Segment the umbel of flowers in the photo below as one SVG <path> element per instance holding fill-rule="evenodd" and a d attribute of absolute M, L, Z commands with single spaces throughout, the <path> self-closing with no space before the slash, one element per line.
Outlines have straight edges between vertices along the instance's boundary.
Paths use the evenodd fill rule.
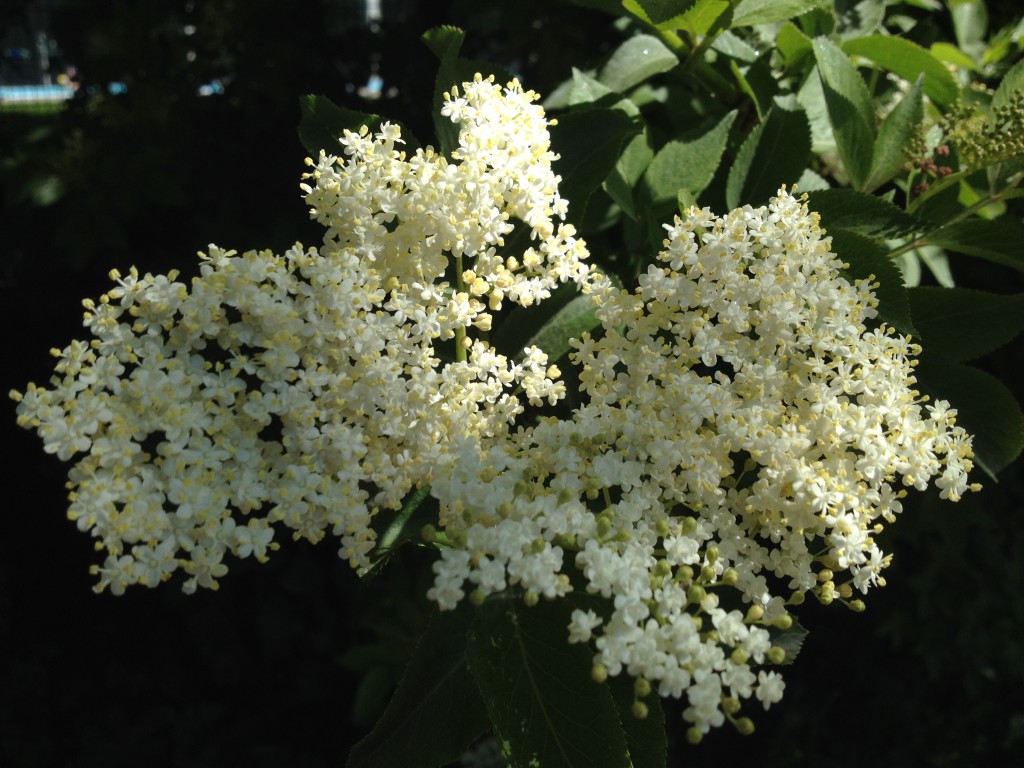
<path fill-rule="evenodd" d="M 593 643 L 595 679 L 625 672 L 664 696 L 685 697 L 692 740 L 728 719 L 746 731 L 751 721 L 736 717 L 741 700 L 755 697 L 766 709 L 783 695 L 782 677 L 764 667 L 784 660 L 768 629 L 792 624 L 787 608 L 811 593 L 825 603 L 840 599 L 855 608 L 888 562 L 874 537 L 900 511 L 904 488 L 936 486 L 953 501 L 970 488 L 971 443 L 946 402 L 929 403 L 913 389 L 915 345 L 884 325 L 870 326 L 877 304 L 868 281 L 850 282 L 805 202 L 783 190 L 766 206 L 716 215 L 692 208 L 668 226 L 664 249 L 632 290 L 619 289 L 585 262 L 587 251 L 564 216 L 545 117 L 532 92 L 478 78 L 449 93 L 442 113 L 460 126 L 459 148 L 449 159 L 428 149 L 405 155 L 397 126 L 343 135 L 340 156 L 321 154 L 302 186 L 313 217 L 327 228 L 321 248 L 239 254 L 212 247 L 189 285 L 168 276 L 111 273 L 117 285 L 97 302 L 85 301 L 90 338 L 53 352 L 58 360 L 50 385 L 14 393 L 20 425 L 37 430 L 47 451 L 71 461 L 69 516 L 107 552 L 97 587 L 119 594 L 132 584 L 154 586 L 183 570 L 185 591 L 215 586 L 227 570 L 224 554 L 265 559 L 281 529 L 316 542 L 329 532 L 341 540 L 340 554 L 356 568 L 366 567 L 375 542 L 373 516 L 427 486 L 439 503 L 433 600 L 443 609 L 515 588 L 529 604 L 580 590 L 603 597 L 604 610 L 576 610 L 566 631 L 568 642 Z M 571 418 L 523 417 L 525 404 L 555 403 L 567 394 L 559 372 L 536 347 L 513 363 L 480 339 L 506 301 L 529 307 L 569 280 L 594 300 L 601 327 L 572 342 L 582 388 Z M 532 237 L 526 252 L 507 253 L 504 240 L 518 222 Z"/>

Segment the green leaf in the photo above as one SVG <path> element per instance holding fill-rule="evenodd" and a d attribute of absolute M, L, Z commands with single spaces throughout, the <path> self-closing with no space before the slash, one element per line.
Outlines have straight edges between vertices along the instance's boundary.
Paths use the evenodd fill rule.
<path fill-rule="evenodd" d="M 529 307 L 515 307 L 498 327 L 491 333 L 491 342 L 498 352 L 509 357 L 521 357 L 525 347 L 533 345 L 539 347 L 547 354 L 551 362 L 557 361 L 570 350 L 569 339 L 581 336 L 584 331 L 592 330 L 600 325 L 591 297 L 581 295 L 574 284 L 566 283 L 555 289 L 550 297 L 539 304 Z M 608 274 L 614 285 L 621 287 L 620 281 L 614 274 Z"/>
<path fill-rule="evenodd" d="M 682 14 L 695 4 L 696 0 L 638 0 L 639 4 L 653 24 L 658 25 L 668 21 Z"/>
<path fill-rule="evenodd" d="M 338 106 L 325 96 L 311 94 L 300 97 L 300 120 L 298 131 L 300 141 L 315 159 L 322 150 L 328 154 L 337 155 L 342 150 L 339 141 L 345 130 L 358 132 L 359 128 L 364 125 L 372 129 L 380 125 L 381 119 L 378 115 L 354 111 Z"/>
<path fill-rule="evenodd" d="M 667 202 L 676 203 L 679 189 L 685 189 L 695 196 L 705 189 L 714 176 L 725 148 L 729 132 L 737 114 L 735 110 L 722 117 L 711 129 L 691 140 L 671 140 L 656 153 L 644 175 L 644 184 L 653 203 L 659 207 Z"/>
<path fill-rule="evenodd" d="M 1019 456 L 1024 448 L 1024 413 L 1011 392 L 1000 380 L 985 372 L 971 366 L 943 361 L 941 348 L 931 357 L 926 350 L 919 359 L 921 364 L 914 371 L 921 389 L 933 397 L 947 400 L 958 412 L 957 423 L 974 436 L 975 460 L 979 467 L 993 478 Z"/>
<path fill-rule="evenodd" d="M 431 504 L 425 504 L 429 499 L 431 487 L 425 486 L 409 493 L 398 511 L 390 514 L 385 510 L 376 517 L 386 525 L 370 555 L 372 563 L 366 573 L 377 572 L 390 558 L 395 549 L 405 542 L 416 540 L 423 523 L 425 525 L 424 514 L 436 515 L 437 509 L 429 510 Z"/>
<path fill-rule="evenodd" d="M 596 313 L 597 307 L 591 296 L 578 295 L 563 307 L 533 336 L 527 340 L 523 347 L 536 346 L 545 352 L 551 362 L 557 361 L 571 350 L 570 340 L 578 338 L 585 332 L 593 330 L 601 324 Z"/>
<path fill-rule="evenodd" d="M 570 202 L 568 220 L 576 225 L 582 221 L 590 196 L 612 172 L 620 156 L 622 145 L 630 136 L 640 130 L 640 126 L 619 109 L 592 109 L 583 111 L 575 111 L 559 116 L 557 124 L 550 127 L 552 147 L 560 155 L 553 168 L 562 178 L 559 188 L 560 194 Z"/>
<path fill-rule="evenodd" d="M 924 93 L 937 104 L 944 106 L 951 104 L 959 97 L 960 89 L 949 70 L 925 49 L 910 40 L 901 37 L 881 34 L 847 40 L 841 48 L 848 54 L 861 56 L 871 60 L 908 81 L 915 81 L 920 75 L 924 76 Z"/>
<path fill-rule="evenodd" d="M 730 27 L 749 26 L 784 21 L 812 10 L 830 4 L 825 0 L 739 0 L 734 9 Z"/>
<path fill-rule="evenodd" d="M 885 17 L 886 5 L 886 0 L 834 0 L 834 14 L 836 21 L 836 30 L 842 38 L 862 37 L 872 33 L 880 27 Z"/>
<path fill-rule="evenodd" d="M 939 41 L 932 44 L 929 49 L 932 56 L 941 62 L 947 63 L 972 72 L 977 72 L 979 69 L 977 62 L 954 45 L 947 42 Z"/>
<path fill-rule="evenodd" d="M 896 239 L 913 237 L 926 227 L 926 223 L 904 212 L 887 200 L 850 189 L 825 189 L 811 192 L 808 206 L 821 217 L 821 224 L 829 233 L 835 229 L 847 229 L 874 238 Z"/>
<path fill-rule="evenodd" d="M 832 250 L 843 261 L 850 266 L 845 272 L 850 279 L 876 279 L 879 285 L 874 291 L 879 303 L 878 309 L 879 319 L 888 323 L 901 332 L 909 334 L 916 333 L 911 316 L 909 303 L 901 272 L 888 255 L 888 249 L 882 242 L 850 230 L 831 230 Z"/>
<path fill-rule="evenodd" d="M 964 362 L 983 356 L 1007 344 L 1024 329 L 1024 294 L 997 294 L 978 290 L 962 288 L 916 287 L 908 291 L 912 316 L 925 351 L 935 350 L 944 362 Z"/>
<path fill-rule="evenodd" d="M 785 657 L 780 666 L 786 666 L 792 664 L 796 659 L 809 632 L 795 620 L 790 628 L 785 630 L 773 627 L 768 628 L 772 645 L 782 647 L 785 651 Z"/>
<path fill-rule="evenodd" d="M 456 760 L 474 740 L 487 730 L 488 723 L 483 704 L 467 665 L 466 636 L 474 617 L 472 607 L 464 604 L 454 611 L 436 613 L 418 644 L 387 709 L 370 734 L 354 746 L 346 763 L 346 768 L 378 768 L 382 766 L 402 766 L 406 768 L 433 768 Z"/>
<path fill-rule="evenodd" d="M 1019 91 L 1024 90 L 1024 58 L 1009 69 L 1003 77 L 993 97 L 991 105 L 993 109 L 1002 106 L 1007 103 L 1014 94 Z"/>
<path fill-rule="evenodd" d="M 467 658 L 493 726 L 511 768 L 626 768 L 629 764 L 628 745 L 609 689 L 591 680 L 592 651 L 587 644 L 570 645 L 566 640 L 573 602 L 565 598 L 528 607 L 515 597 L 494 596 L 481 606 L 469 636 Z"/>
<path fill-rule="evenodd" d="M 422 40 L 441 61 L 435 81 L 433 119 L 435 131 L 438 141 L 440 153 L 447 156 L 458 147 L 459 126 L 440 113 L 444 98 L 444 94 L 454 87 L 473 80 L 477 73 L 485 77 L 493 74 L 498 81 L 506 82 L 512 79 L 509 73 L 502 68 L 489 63 L 460 58 L 459 54 L 465 35 L 464 31 L 454 26 L 444 25 L 429 30 L 422 35 Z"/>
<path fill-rule="evenodd" d="M 988 14 L 983 0 L 950 0 L 949 4 L 957 43 L 960 49 L 972 55 L 982 52 L 985 47 L 985 37 L 988 26 Z"/>
<path fill-rule="evenodd" d="M 610 689 L 627 742 L 631 768 L 665 768 L 667 759 L 667 736 L 664 710 L 656 690 L 643 699 L 648 708 L 647 718 L 637 719 L 632 712 L 632 706 L 635 699 L 634 688 L 634 679 L 623 673 L 615 677 L 610 677 L 607 682 Z"/>
<path fill-rule="evenodd" d="M 907 160 L 905 150 L 923 118 L 922 76 L 918 76 L 917 80 L 911 89 L 892 110 L 881 123 L 874 146 L 871 172 L 865 186 L 864 191 L 871 192 L 892 179 L 900 173 Z"/>
<path fill-rule="evenodd" d="M 726 204 L 731 209 L 745 203 L 756 205 L 763 203 L 776 194 L 783 184 L 790 186 L 797 182 L 806 166 L 811 147 L 810 125 L 803 110 L 788 110 L 776 102 L 769 111 L 765 120 L 753 130 L 741 147 L 729 172 L 726 187 Z"/>
<path fill-rule="evenodd" d="M 942 227 L 926 236 L 927 243 L 958 253 L 979 258 L 1013 268 L 1024 272 L 1024 227 L 1006 217 L 992 221 L 974 219 L 959 222 Z"/>
<path fill-rule="evenodd" d="M 873 111 L 867 86 L 846 54 L 827 38 L 818 37 L 812 42 L 821 78 L 825 101 L 838 150 L 854 187 L 861 189 L 870 173 L 875 132 Z"/>
<path fill-rule="evenodd" d="M 798 27 L 791 22 L 787 22 L 781 26 L 776 36 L 776 48 L 783 57 L 787 67 L 792 67 L 809 55 L 813 54 L 813 49 L 810 38 L 805 35 Z"/>
<path fill-rule="evenodd" d="M 892 203 L 879 197 L 847 189 L 831 189 L 811 192 L 809 196 L 809 208 L 819 214 L 822 226 L 830 233 L 839 228 L 874 238 L 885 239 L 903 239 L 916 236 L 928 225 L 903 211 Z"/>
<path fill-rule="evenodd" d="M 756 61 L 749 65 L 741 66 L 735 61 L 729 61 L 730 68 L 744 93 L 749 96 L 755 106 L 759 120 L 763 121 L 771 108 L 772 102 L 778 91 L 777 73 L 764 61 Z M 808 151 L 810 147 L 810 136 L 808 131 Z"/>
<path fill-rule="evenodd" d="M 702 37 L 715 27 L 727 26 L 732 4 L 729 0 L 697 0 L 693 7 L 680 17 L 670 22 L 673 29 L 683 29 L 693 36 Z"/>
<path fill-rule="evenodd" d="M 614 168 L 603 184 L 604 189 L 615 202 L 632 218 L 636 218 L 636 214 L 633 188 L 643 175 L 654 156 L 645 130 L 627 143 Z"/>
<path fill-rule="evenodd" d="M 650 35 L 638 34 L 626 40 L 612 55 L 601 71 L 599 81 L 614 91 L 622 93 L 655 75 L 670 70 L 679 64 L 678 57 L 658 39 Z"/>

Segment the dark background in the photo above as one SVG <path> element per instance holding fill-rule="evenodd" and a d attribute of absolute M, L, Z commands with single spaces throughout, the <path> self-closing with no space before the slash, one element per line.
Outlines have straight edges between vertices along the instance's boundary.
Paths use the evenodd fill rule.
<path fill-rule="evenodd" d="M 543 94 L 578 68 L 600 61 L 618 42 L 609 17 L 537 0 L 503 3 L 384 1 L 381 24 L 366 25 L 358 2 L 257 0 L 167 1 L 66 0 L 55 3 L 49 29 L 61 48 L 55 66 L 76 65 L 79 95 L 56 114 L 0 113 L 0 318 L 6 344 L 0 392 L 47 380 L 53 363 L 46 350 L 64 346 L 80 332 L 80 300 L 107 290 L 109 268 L 195 272 L 194 253 L 212 243 L 241 250 L 318 243 L 319 227 L 308 223 L 298 187 L 305 151 L 297 139 L 299 95 L 322 92 L 344 106 L 400 119 L 425 143 L 432 134 L 429 109 L 436 63 L 418 37 L 434 24 L 451 23 L 467 28 L 467 54 L 505 66 Z M 321 766 L 342 765 L 348 749 L 371 725 L 429 612 L 423 563 L 407 551 L 376 582 L 360 583 L 329 544 L 287 543 L 265 566 L 234 560 L 219 592 L 182 596 L 172 584 L 156 590 L 137 588 L 120 598 L 92 593 L 92 544 L 64 517 L 66 467 L 42 452 L 37 436 L 15 427 L 13 403 L 0 421 L 5 451 L 0 565 L 0 766 Z M 886 588 L 869 593 L 866 614 L 807 606 L 800 619 L 812 630 L 798 663 L 786 670 L 787 696 L 767 714 L 754 714 L 759 732 L 745 739 L 723 727 L 694 750 L 681 744 L 680 708 L 668 706 L 673 765 L 730 765 L 753 760 L 765 766 L 948 766 L 1003 765 L 1024 754 L 1024 493 L 1017 466 L 997 484 L 955 506 L 927 499 L 910 506 L 884 544 L 895 556 Z M 384 81 L 384 97 L 368 102 L 357 93 L 375 67 Z M 1019 345 L 990 364 L 1015 386 Z M 0 29 L 26 23 L 26 3 L 0 9 Z M 199 98 L 197 88 L 218 78 L 225 84 L 223 95 Z M 123 95 L 109 94 L 111 81 L 126 85 Z"/>

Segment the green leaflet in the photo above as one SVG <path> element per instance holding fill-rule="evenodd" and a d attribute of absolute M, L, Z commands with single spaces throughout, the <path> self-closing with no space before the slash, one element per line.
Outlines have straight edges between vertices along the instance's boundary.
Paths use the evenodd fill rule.
<path fill-rule="evenodd" d="M 830 233 L 836 229 L 843 229 L 880 239 L 904 239 L 916 236 L 927 228 L 928 224 L 906 213 L 893 204 L 882 198 L 847 189 L 830 189 L 810 193 L 809 208 L 819 214 L 822 226 Z"/>
<path fill-rule="evenodd" d="M 390 703 L 371 733 L 353 747 L 346 763 L 346 768 L 378 768 L 382 766 L 402 766 L 406 768 L 436 768 L 457 759 L 468 746 L 488 728 L 488 720 L 474 681 L 467 668 L 465 638 L 475 614 L 468 602 L 453 611 L 436 613 L 417 646 Z"/>
<path fill-rule="evenodd" d="M 975 257 L 1013 268 L 1019 271 L 1024 271 L 1024 227 L 1006 217 L 990 221 L 977 219 L 958 222 L 942 227 L 927 236 L 927 242 L 957 253 Z"/>
<path fill-rule="evenodd" d="M 337 155 L 342 150 L 339 141 L 345 130 L 358 131 L 361 126 L 366 125 L 372 129 L 380 125 L 382 119 L 378 115 L 354 111 L 338 106 L 325 96 L 311 94 L 300 97 L 300 109 L 301 115 L 298 131 L 300 141 L 314 159 L 319 156 L 321 149 L 329 154 Z"/>
<path fill-rule="evenodd" d="M 846 54 L 827 38 L 817 37 L 812 43 L 820 74 L 828 113 L 840 156 L 855 188 L 862 189 L 871 170 L 873 146 L 875 139 L 874 113 L 867 86 Z"/>
<path fill-rule="evenodd" d="M 748 26 L 784 21 L 807 12 L 831 4 L 826 0 L 739 0 L 734 7 L 731 27 Z"/>
<path fill-rule="evenodd" d="M 440 114 L 445 92 L 449 92 L 451 88 L 473 80 L 477 74 L 486 77 L 492 74 L 500 84 L 512 80 L 511 75 L 503 68 L 490 63 L 460 58 L 459 54 L 465 35 L 464 31 L 454 26 L 444 25 L 429 30 L 422 35 L 422 40 L 441 61 L 435 81 L 433 119 L 440 153 L 447 156 L 458 146 L 459 126 Z"/>
<path fill-rule="evenodd" d="M 1000 294 L 964 288 L 915 287 L 908 291 L 914 323 L 919 332 L 925 351 L 936 350 L 945 362 L 964 362 L 984 356 L 1010 342 L 1024 329 L 1024 294 Z"/>
<path fill-rule="evenodd" d="M 746 203 L 754 205 L 762 204 L 775 195 L 783 184 L 790 186 L 797 182 L 806 166 L 811 147 L 811 136 L 809 123 L 804 111 L 786 109 L 776 102 L 768 112 L 765 119 L 751 133 L 741 147 L 729 172 L 726 187 L 726 204 L 730 209 Z"/>
<path fill-rule="evenodd" d="M 621 93 L 641 83 L 656 74 L 668 71 L 678 65 L 679 61 L 675 54 L 658 39 L 650 35 L 640 34 L 627 39 L 612 55 L 601 71 L 599 81 L 612 90 Z"/>
<path fill-rule="evenodd" d="M 557 361 L 571 350 L 569 341 L 601 325 L 596 315 L 596 308 L 591 298 L 580 294 L 574 284 L 565 284 L 556 289 L 548 299 L 535 306 L 514 308 L 492 335 L 491 342 L 499 352 L 510 357 L 521 357 L 524 347 L 537 346 L 547 354 L 551 362 Z M 618 279 L 613 275 L 608 275 L 613 283 L 621 287 Z"/>
<path fill-rule="evenodd" d="M 697 0 L 638 0 L 638 4 L 643 10 L 651 22 L 656 25 L 660 25 L 684 13 L 696 4 Z"/>
<path fill-rule="evenodd" d="M 560 195 L 571 202 L 567 219 L 577 225 L 582 221 L 590 196 L 604 181 L 616 166 L 624 143 L 629 137 L 641 130 L 640 126 L 619 109 L 589 109 L 562 114 L 550 129 L 552 147 L 559 155 L 553 170 L 563 178 L 559 186 Z"/>
<path fill-rule="evenodd" d="M 637 214 L 634 198 L 633 188 L 642 177 L 654 156 L 646 130 L 645 130 L 627 143 L 613 169 L 603 184 L 603 188 L 628 216 L 635 219 Z"/>
<path fill-rule="evenodd" d="M 848 54 L 857 55 L 871 60 L 906 80 L 913 82 L 920 76 L 924 76 L 923 89 L 925 94 L 937 104 L 947 106 L 958 98 L 960 89 L 949 70 L 925 49 L 910 40 L 898 36 L 876 34 L 867 37 L 851 39 L 843 43 L 842 50 Z"/>
<path fill-rule="evenodd" d="M 632 768 L 666 768 L 667 754 L 667 737 L 665 716 L 660 697 L 656 690 L 643 699 L 648 708 L 648 716 L 644 719 L 637 719 L 631 711 L 634 698 L 634 679 L 624 673 L 616 677 L 610 677 L 607 681 L 625 735 Z"/>
<path fill-rule="evenodd" d="M 884 119 L 879 128 L 874 147 L 871 171 L 863 191 L 871 192 L 892 179 L 900 173 L 906 161 L 905 150 L 923 118 L 922 76 L 918 77 L 912 88 Z"/>
<path fill-rule="evenodd" d="M 785 657 L 780 666 L 786 666 L 794 663 L 809 633 L 810 632 L 794 619 L 793 624 L 787 629 L 781 629 L 773 627 L 768 628 L 772 645 L 782 647 L 785 651 Z"/>
<path fill-rule="evenodd" d="M 494 595 L 480 606 L 468 640 L 467 660 L 510 768 L 629 768 L 628 744 L 609 688 L 591 680 L 592 650 L 587 644 L 570 645 L 567 641 L 567 629 L 575 603 L 571 596 L 527 607 L 518 596 Z"/>
<path fill-rule="evenodd" d="M 1024 448 L 1024 414 L 1011 391 L 1000 380 L 985 372 L 967 365 L 933 360 L 926 350 L 920 358 L 921 362 L 915 372 L 922 390 L 934 397 L 945 399 L 958 411 L 957 423 L 974 436 L 975 462 L 994 479 L 999 472 L 1015 460 Z M 942 358 L 941 346 L 935 357 Z"/>
<path fill-rule="evenodd" d="M 888 254 L 888 248 L 880 241 L 854 231 L 841 229 L 831 231 L 832 249 L 842 260 L 850 265 L 845 271 L 848 277 L 855 279 L 869 279 L 873 276 L 880 285 L 874 291 L 879 303 L 879 318 L 904 333 L 912 334 L 916 332 L 914 327 L 902 274 Z"/>
<path fill-rule="evenodd" d="M 728 134 L 737 114 L 735 110 L 723 117 L 705 133 L 690 140 L 671 140 L 656 153 L 644 175 L 644 185 L 654 206 L 662 206 L 669 201 L 675 203 L 679 189 L 685 189 L 696 197 L 711 181 L 717 169 L 728 139 Z"/>

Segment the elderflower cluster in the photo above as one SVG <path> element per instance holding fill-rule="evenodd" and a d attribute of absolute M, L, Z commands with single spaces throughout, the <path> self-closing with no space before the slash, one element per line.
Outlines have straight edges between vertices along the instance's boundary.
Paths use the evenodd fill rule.
<path fill-rule="evenodd" d="M 446 110 L 462 130 L 454 163 L 428 149 L 405 157 L 398 127 L 385 123 L 377 134 L 346 132 L 340 141 L 344 158 L 322 154 L 302 187 L 313 216 L 327 227 L 322 248 L 241 254 L 212 247 L 189 285 L 170 275 L 111 274 L 117 285 L 97 302 L 86 301 L 85 326 L 93 337 L 53 352 L 58 359 L 51 385 L 14 393 L 20 425 L 37 430 L 48 452 L 75 463 L 70 472 L 70 517 L 109 554 L 97 572 L 99 585 L 119 594 L 132 583 L 154 586 L 182 569 L 185 591 L 217 586 L 226 553 L 264 560 L 280 527 L 315 542 L 329 532 L 341 538 L 341 555 L 355 567 L 367 567 L 375 539 L 371 519 L 381 509 L 398 509 L 409 491 L 427 485 L 455 439 L 500 440 L 523 409 L 517 390 L 531 403 L 558 401 L 566 392 L 543 352 L 532 347 L 517 364 L 465 335 L 468 328 L 486 329 L 505 299 L 525 305 L 544 299 L 559 282 L 586 279 L 585 252 L 570 226 L 559 222 L 567 203 L 558 197 L 546 120 L 534 93 L 477 78 L 449 100 Z M 517 221 L 532 231 L 532 246 L 524 255 L 504 257 L 499 249 Z M 450 260 L 460 265 L 454 285 L 445 275 Z"/>
<path fill-rule="evenodd" d="M 970 489 L 971 441 L 943 400 L 930 404 L 913 389 L 916 346 L 887 326 L 870 327 L 878 306 L 868 281 L 849 282 L 805 201 L 783 191 L 764 208 L 743 207 L 720 217 L 693 208 L 669 226 L 664 250 L 631 291 L 586 266 L 586 247 L 565 222 L 544 114 L 532 93 L 479 78 L 447 93 L 443 114 L 460 126 L 459 148 L 447 159 L 429 149 L 404 154 L 397 126 L 343 134 L 340 156 L 321 154 L 301 186 L 313 217 L 327 228 L 321 248 L 241 254 L 212 248 L 189 284 L 168 276 L 113 275 L 117 286 L 86 310 L 90 338 L 61 350 L 51 384 L 14 393 L 21 425 L 38 431 L 48 452 L 71 461 L 69 516 L 107 552 L 97 589 L 157 584 L 184 570 L 186 591 L 217 586 L 227 553 L 264 560 L 281 528 L 316 542 L 330 530 L 353 567 L 366 568 L 375 542 L 373 516 L 428 488 L 437 501 L 435 581 L 428 595 L 444 610 L 513 588 L 530 604 L 542 599 L 574 600 L 566 639 L 594 647 L 594 679 L 626 673 L 637 678 L 637 690 L 684 699 L 692 740 L 727 721 L 748 732 L 750 721 L 737 715 L 748 698 L 768 708 L 783 696 L 783 678 L 767 667 L 785 661 L 780 633 L 793 626 L 788 609 L 809 593 L 823 602 L 845 601 L 879 583 L 887 560 L 875 536 L 900 510 L 905 487 L 937 486 L 952 501 Z M 506 301 L 529 307 L 569 280 L 593 300 L 601 328 L 574 341 L 570 361 L 579 368 L 579 403 L 569 417 L 524 416 L 523 398 L 536 409 L 567 397 L 558 368 L 536 347 L 511 362 L 480 339 Z M 507 253 L 505 241 L 517 225 L 531 235 L 524 252 Z"/>
<path fill-rule="evenodd" d="M 933 482 L 952 501 L 969 489 L 971 441 L 943 400 L 929 405 L 913 388 L 913 358 L 918 348 L 886 326 L 867 328 L 878 304 L 867 281 L 849 282 L 805 202 L 783 191 L 764 208 L 743 207 L 720 218 L 693 208 L 669 227 L 665 248 L 632 292 L 595 278 L 587 285 L 599 307 L 602 331 L 574 342 L 584 401 L 569 420 L 547 420 L 486 448 L 462 440 L 460 458 L 433 478 L 447 534 L 466 545 L 441 552 L 432 599 L 450 609 L 469 592 L 474 602 L 514 584 L 526 591 L 527 600 L 561 597 L 573 590 L 572 572 L 581 574 L 585 591 L 608 599 L 605 613 L 576 608 L 569 639 L 594 643 L 596 675 L 627 673 L 655 684 L 661 696 L 687 697 L 691 739 L 735 716 L 742 700 L 753 696 L 767 708 L 782 695 L 780 675 L 757 667 L 784 658 L 769 629 L 791 626 L 787 604 L 798 604 L 809 591 L 825 603 L 869 590 L 888 561 L 874 537 L 900 510 L 905 486 L 923 489 Z"/>

